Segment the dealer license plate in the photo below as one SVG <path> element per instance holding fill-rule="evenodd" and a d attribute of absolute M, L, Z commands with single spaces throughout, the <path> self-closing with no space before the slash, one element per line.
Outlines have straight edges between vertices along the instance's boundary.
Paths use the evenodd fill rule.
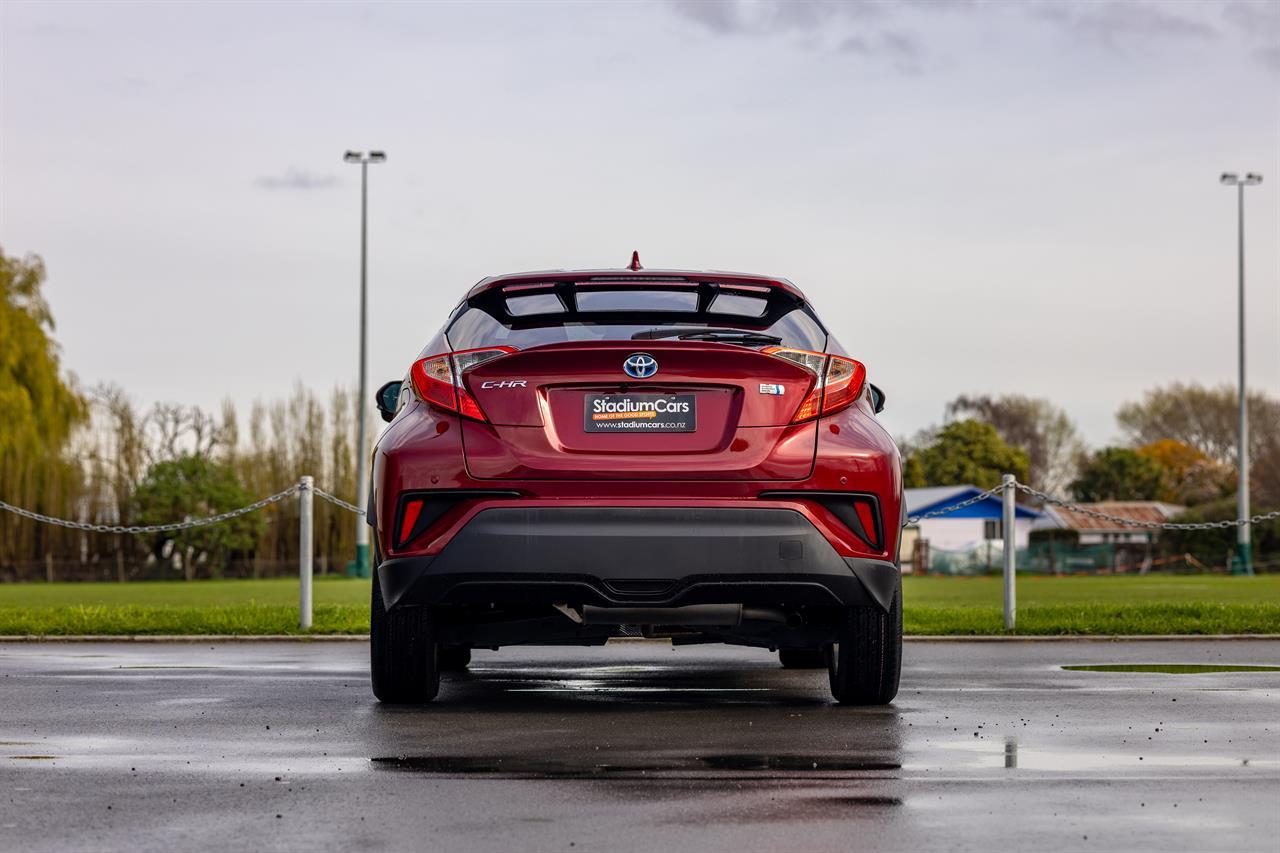
<path fill-rule="evenodd" d="M 689 394 L 630 393 L 626 394 L 589 394 L 585 396 L 584 415 L 584 431 L 589 432 L 654 432 L 696 432 L 696 395 Z"/>

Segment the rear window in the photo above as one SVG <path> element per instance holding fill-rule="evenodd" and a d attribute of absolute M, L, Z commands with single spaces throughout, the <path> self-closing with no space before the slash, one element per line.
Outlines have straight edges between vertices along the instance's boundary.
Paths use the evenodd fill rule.
<path fill-rule="evenodd" d="M 562 292 L 564 299 L 552 292 L 486 292 L 456 313 L 446 333 L 454 349 L 468 349 L 502 345 L 523 349 L 554 343 L 629 340 L 679 339 L 680 335 L 722 332 L 731 338 L 734 332 L 777 338 L 779 345 L 823 352 L 827 334 L 806 303 L 789 293 L 747 294 L 726 289 L 701 293 L 695 288 L 648 288 L 632 286 L 621 288 L 582 287 Z M 748 346 L 764 346 L 773 341 L 743 340 Z"/>
<path fill-rule="evenodd" d="M 565 309 L 559 298 L 552 293 L 508 297 L 506 301 L 507 310 L 514 316 L 528 316 L 537 314 L 556 313 L 563 313 Z"/>
<path fill-rule="evenodd" d="M 768 300 L 762 297 L 723 292 L 716 295 L 710 307 L 711 313 L 721 313 L 738 315 L 750 317 L 762 317 L 768 308 Z"/>

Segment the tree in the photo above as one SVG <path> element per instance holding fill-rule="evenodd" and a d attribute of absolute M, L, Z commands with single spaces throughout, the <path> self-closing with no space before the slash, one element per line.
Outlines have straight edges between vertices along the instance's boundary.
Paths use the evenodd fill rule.
<path fill-rule="evenodd" d="M 1091 502 L 1114 500 L 1154 500 L 1158 498 L 1165 481 L 1166 472 L 1159 464 L 1149 457 L 1127 448 L 1102 448 L 1090 457 L 1071 486 L 1077 500 Z"/>
<path fill-rule="evenodd" d="M 0 249 L 0 492 L 6 500 L 39 510 L 58 513 L 71 506 L 78 495 L 80 476 L 76 462 L 63 456 L 75 428 L 87 418 L 87 404 L 75 388 L 74 380 L 62 374 L 56 345 L 51 336 L 54 326 L 52 315 L 40 292 L 46 272 L 39 256 L 7 257 Z M 19 552 L 49 553 L 50 543 L 69 539 L 67 533 L 37 529 L 7 516 L 0 520 L 0 564 L 15 558 Z"/>
<path fill-rule="evenodd" d="M 1165 531 L 1161 535 L 1162 540 L 1174 553 L 1191 553 L 1210 565 L 1227 565 L 1236 548 L 1237 531 L 1235 527 L 1194 530 L 1181 529 Z M 1173 519 L 1176 523 L 1202 523 L 1235 520 L 1237 516 L 1237 499 L 1233 496 L 1189 509 Z M 1272 519 L 1261 523 L 1251 525 L 1251 537 L 1257 554 L 1261 556 L 1280 554 L 1280 519 Z"/>
<path fill-rule="evenodd" d="M 1227 384 L 1211 387 L 1189 384 L 1176 383 L 1147 391 L 1141 402 L 1123 404 L 1116 415 L 1118 423 L 1135 445 L 1144 445 L 1163 439 L 1175 439 L 1199 450 L 1207 456 L 1223 463 L 1235 464 L 1238 436 L 1238 396 L 1234 387 Z M 1251 430 L 1250 454 L 1259 454 L 1270 437 L 1280 430 L 1280 401 L 1254 390 L 1248 398 Z"/>
<path fill-rule="evenodd" d="M 53 318 L 40 292 L 46 270 L 39 256 L 29 255 L 24 259 L 9 258 L 0 251 L 0 372 L 0 448 L 0 454 L 43 454 L 60 450 L 66 443 L 75 427 L 86 418 L 87 405 L 69 381 L 61 376 L 57 346 L 48 334 L 54 330 Z"/>
<path fill-rule="evenodd" d="M 1251 505 L 1255 510 L 1280 508 L 1280 430 L 1271 430 L 1259 440 L 1260 449 L 1251 454 Z"/>
<path fill-rule="evenodd" d="M 190 406 L 169 402 L 157 402 L 146 419 L 145 424 L 149 439 L 148 445 L 154 462 L 176 459 L 185 455 L 210 456 L 220 446 L 225 446 L 227 427 L 218 423 L 217 419 L 197 406 Z"/>
<path fill-rule="evenodd" d="M 927 484 L 925 472 L 919 458 L 918 452 L 903 457 L 903 480 L 905 488 L 914 488 L 925 487 Z"/>
<path fill-rule="evenodd" d="M 162 524 L 217 514 L 241 507 L 255 500 L 242 487 L 231 468 L 206 456 L 187 455 L 153 464 L 134 493 L 134 516 L 138 525 Z M 253 549 L 265 523 L 260 513 L 251 513 L 227 521 L 205 526 L 161 534 L 154 541 L 154 551 L 158 558 L 181 563 L 186 579 L 193 579 L 196 564 L 205 563 L 213 570 L 224 568 L 232 551 L 245 551 Z"/>
<path fill-rule="evenodd" d="M 1231 487 L 1232 471 L 1230 467 L 1212 459 L 1199 450 L 1175 439 L 1163 439 L 1139 448 L 1138 454 L 1156 463 L 1165 473 L 1158 499 L 1171 503 L 1185 505 L 1201 504 L 1219 499 L 1229 492 Z"/>
<path fill-rule="evenodd" d="M 972 484 L 988 489 L 999 483 L 1003 473 L 1013 473 L 1022 483 L 1027 480 L 1029 463 L 1027 455 L 1023 450 L 1009 446 L 992 425 L 974 420 L 963 420 L 950 423 L 941 429 L 932 443 L 911 454 L 904 467 L 904 478 L 909 486 L 938 486 Z"/>
<path fill-rule="evenodd" d="M 1147 391 L 1140 402 L 1124 404 L 1117 413 L 1117 422 L 1135 446 L 1147 445 L 1162 439 L 1174 439 L 1197 449 L 1213 460 L 1228 467 L 1230 483 L 1235 481 L 1238 428 L 1238 396 L 1233 385 L 1225 384 L 1213 387 L 1175 383 Z M 1250 485 L 1255 507 L 1280 507 L 1280 399 L 1252 390 L 1248 396 L 1250 435 Z"/>
<path fill-rule="evenodd" d="M 1033 487 L 1052 493 L 1059 493 L 1068 487 L 1077 469 L 1078 461 L 1085 448 L 1075 425 L 1064 411 L 1046 399 L 1012 394 L 995 397 L 988 395 L 962 395 L 947 404 L 947 417 L 969 417 L 989 424 L 994 427 L 1005 442 L 1024 451 L 1029 459 L 1028 482 Z"/>

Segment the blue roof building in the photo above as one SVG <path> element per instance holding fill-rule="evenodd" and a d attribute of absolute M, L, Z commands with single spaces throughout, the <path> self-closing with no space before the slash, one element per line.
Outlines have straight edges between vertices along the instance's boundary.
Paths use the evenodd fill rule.
<path fill-rule="evenodd" d="M 976 486 L 965 485 L 905 489 L 905 497 L 909 516 L 935 511 L 962 503 L 984 491 Z M 970 506 L 947 514 L 945 518 L 965 518 L 1002 519 L 1003 503 L 999 497 L 991 496 Z M 1017 518 L 1038 519 L 1042 517 L 1042 513 L 1017 505 L 1016 510 Z"/>
<path fill-rule="evenodd" d="M 900 551 L 900 558 L 905 572 L 926 571 L 933 565 L 941 563 L 989 564 L 994 559 L 998 561 L 1003 544 L 1003 500 L 998 496 L 990 496 L 969 506 L 911 524 L 904 530 Z M 952 507 L 974 498 L 985 490 L 972 485 L 964 485 L 905 489 L 908 516 L 915 516 Z M 1032 526 L 1042 518 L 1042 513 L 1023 506 L 1016 506 L 1014 537 L 1017 548 L 1026 548 Z"/>

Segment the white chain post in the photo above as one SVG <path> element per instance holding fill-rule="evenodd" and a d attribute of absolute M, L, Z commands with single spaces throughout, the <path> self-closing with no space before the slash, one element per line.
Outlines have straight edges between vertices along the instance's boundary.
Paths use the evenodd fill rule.
<path fill-rule="evenodd" d="M 1004 545 L 1003 568 L 1004 606 L 1004 626 L 1006 630 L 1014 630 L 1016 620 L 1016 537 L 1015 533 L 1016 515 L 1016 481 L 1013 474 L 1005 474 L 1002 478 L 1003 502 L 1003 533 Z"/>
<path fill-rule="evenodd" d="M 313 597 L 312 593 L 313 573 L 313 504 L 314 489 L 313 476 L 305 475 L 300 478 L 299 489 L 300 522 L 299 561 L 300 596 L 299 601 L 299 625 L 302 630 L 309 630 L 312 625 Z"/>

